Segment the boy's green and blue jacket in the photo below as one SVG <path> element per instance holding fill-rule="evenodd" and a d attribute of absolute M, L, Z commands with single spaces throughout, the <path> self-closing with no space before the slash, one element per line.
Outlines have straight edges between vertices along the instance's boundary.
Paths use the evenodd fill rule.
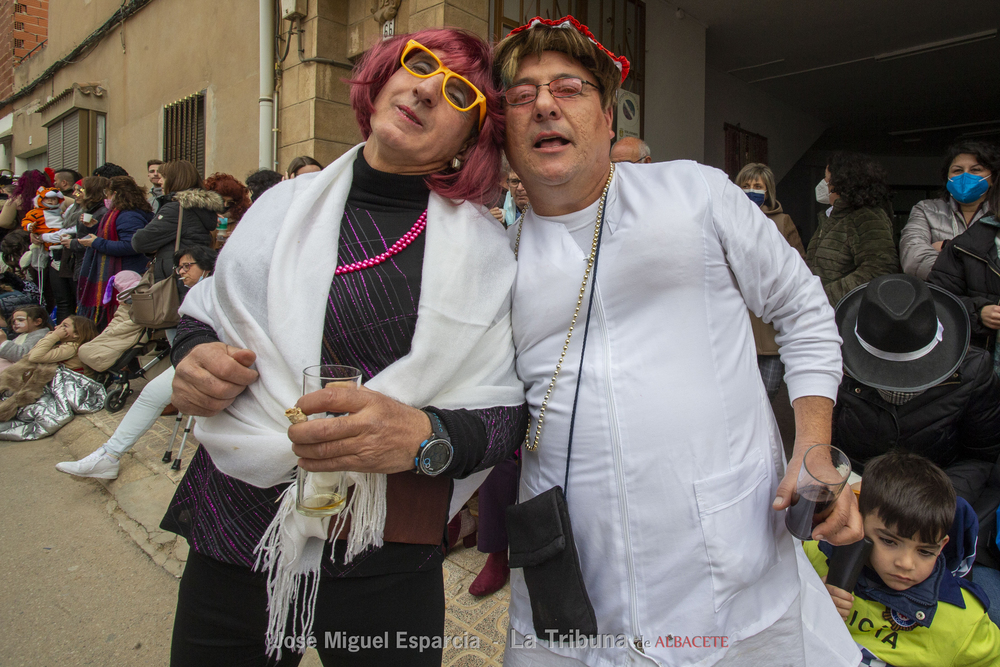
<path fill-rule="evenodd" d="M 962 578 L 974 562 L 978 520 L 967 502 L 959 498 L 949 542 L 939 556 L 931 575 L 924 581 L 904 591 L 895 591 L 887 586 L 872 568 L 865 566 L 853 591 L 854 601 L 846 622 L 863 655 L 862 665 L 869 667 L 995 667 L 1000 664 L 1000 630 L 987 616 L 990 600 L 979 586 Z M 804 542 L 803 548 L 820 576 L 826 576 L 831 547 L 828 543 Z"/>

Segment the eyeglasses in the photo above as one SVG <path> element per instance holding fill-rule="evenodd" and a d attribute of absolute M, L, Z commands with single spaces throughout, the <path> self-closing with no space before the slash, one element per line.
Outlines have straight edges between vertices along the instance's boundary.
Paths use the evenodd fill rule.
<path fill-rule="evenodd" d="M 189 271 L 191 267 L 196 265 L 196 262 L 189 263 L 181 263 L 177 266 L 175 270 L 177 274 L 185 273 Z"/>
<path fill-rule="evenodd" d="M 504 96 L 508 106 L 520 106 L 534 101 L 537 97 L 539 88 L 547 87 L 551 95 L 556 98 L 568 98 L 581 95 L 585 86 L 589 85 L 596 89 L 600 89 L 596 85 L 577 77 L 566 77 L 553 80 L 545 84 L 532 84 L 528 83 L 512 86 L 505 91 Z"/>
<path fill-rule="evenodd" d="M 510 188 L 515 189 L 521 185 L 522 181 L 519 179 L 508 179 L 508 184 Z"/>
<path fill-rule="evenodd" d="M 479 127 L 481 131 L 486 115 L 486 98 L 470 81 L 445 66 L 435 54 L 415 40 L 409 40 L 401 56 L 401 64 L 406 71 L 419 78 L 426 79 L 441 73 L 445 74 L 442 84 L 443 96 L 452 107 L 464 113 L 479 105 Z"/>

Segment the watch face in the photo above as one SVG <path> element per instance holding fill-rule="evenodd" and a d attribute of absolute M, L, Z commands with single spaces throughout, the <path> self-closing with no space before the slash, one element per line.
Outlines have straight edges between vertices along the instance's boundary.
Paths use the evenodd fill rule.
<path fill-rule="evenodd" d="M 451 460 L 453 451 L 449 443 L 443 440 L 436 440 L 424 446 L 420 454 L 421 469 L 428 474 L 437 474 L 444 470 L 449 464 Z"/>

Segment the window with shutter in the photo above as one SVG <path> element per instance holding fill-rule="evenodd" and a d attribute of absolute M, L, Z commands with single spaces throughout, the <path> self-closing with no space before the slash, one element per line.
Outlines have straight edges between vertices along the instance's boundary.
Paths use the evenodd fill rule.
<path fill-rule="evenodd" d="M 63 157 L 63 123 L 60 121 L 48 127 L 48 158 L 49 166 L 56 168 L 60 167 Z"/>
<path fill-rule="evenodd" d="M 62 161 L 58 168 L 78 170 L 80 161 L 80 113 L 72 113 L 63 120 L 63 150 Z"/>
<path fill-rule="evenodd" d="M 167 161 L 183 159 L 193 163 L 201 175 L 205 177 L 205 97 L 203 92 L 194 94 L 164 107 L 164 121 L 163 138 L 164 154 L 163 159 Z"/>
<path fill-rule="evenodd" d="M 69 169 L 78 170 L 80 163 L 80 111 L 75 111 L 48 127 L 48 165 L 54 169 Z"/>

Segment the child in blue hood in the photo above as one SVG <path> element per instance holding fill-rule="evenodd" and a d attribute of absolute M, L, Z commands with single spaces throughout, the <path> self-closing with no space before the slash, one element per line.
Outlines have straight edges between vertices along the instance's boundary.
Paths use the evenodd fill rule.
<path fill-rule="evenodd" d="M 974 562 L 978 522 L 969 503 L 957 497 L 945 473 L 926 458 L 897 449 L 867 462 L 859 504 L 866 535 L 875 545 L 852 593 L 827 585 L 833 600 L 864 656 L 863 665 L 892 667 L 995 666 L 1000 664 L 1000 630 L 988 617 L 989 600 L 980 587 L 962 578 Z M 825 580 L 831 548 L 827 543 L 805 542 L 804 548 L 816 570 Z"/>

